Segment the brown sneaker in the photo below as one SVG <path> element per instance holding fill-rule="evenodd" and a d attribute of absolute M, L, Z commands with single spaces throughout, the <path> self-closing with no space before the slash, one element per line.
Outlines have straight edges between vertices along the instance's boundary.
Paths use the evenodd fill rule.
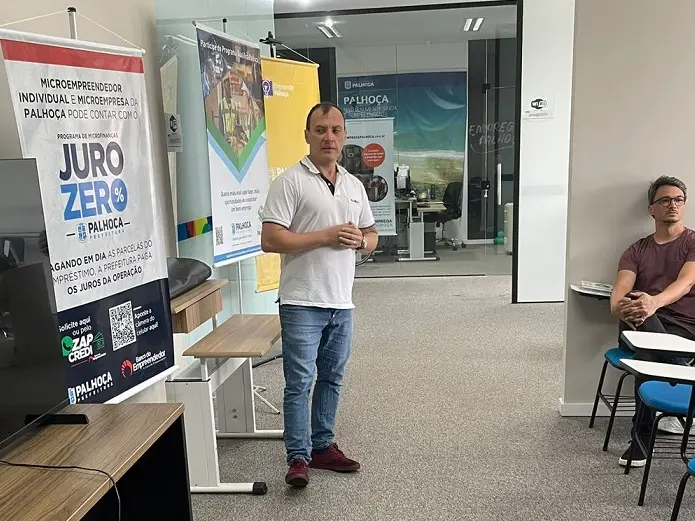
<path fill-rule="evenodd" d="M 311 459 L 309 466 L 315 469 L 324 469 L 339 472 L 356 472 L 360 467 L 359 462 L 348 458 L 338 447 L 336 444 L 332 444 L 326 449 L 320 452 L 312 451 Z"/>
<path fill-rule="evenodd" d="M 307 464 L 302 458 L 292 460 L 288 473 L 285 478 L 285 482 L 295 488 L 305 488 L 309 483 L 309 469 Z"/>

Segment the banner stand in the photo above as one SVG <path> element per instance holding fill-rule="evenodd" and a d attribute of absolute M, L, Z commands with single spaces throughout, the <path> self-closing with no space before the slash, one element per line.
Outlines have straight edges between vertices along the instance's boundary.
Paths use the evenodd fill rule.
<path fill-rule="evenodd" d="M 70 38 L 74 40 L 78 40 L 77 33 L 77 20 L 76 22 L 77 9 L 74 7 L 68 7 L 67 9 L 69 21 L 70 34 Z"/>
<path fill-rule="evenodd" d="M 169 378 L 172 375 L 177 372 L 179 368 L 177 365 L 174 365 L 161 373 L 139 384 L 127 391 L 109 400 L 104 403 L 111 404 L 118 404 L 140 393 L 159 382 Z M 77 25 L 77 9 L 74 7 L 67 7 L 69 22 L 70 34 L 70 38 L 74 40 L 78 40 Z"/>
<path fill-rule="evenodd" d="M 239 303 L 239 314 L 243 316 L 243 298 L 242 277 L 241 262 L 240 260 L 236 262 L 237 272 L 237 295 Z M 260 400 L 276 414 L 280 414 L 282 412 L 278 409 L 270 402 L 259 393 L 264 390 L 265 392 L 266 388 L 258 385 L 253 385 L 253 393 L 254 397 Z M 227 34 L 227 18 L 222 19 L 223 32 Z M 261 363 L 252 366 L 252 370 L 259 365 L 268 362 L 263 360 Z M 280 358 L 283 355 L 276 355 L 273 360 Z M 271 48 L 271 54 L 274 54 L 273 50 L 273 46 L 269 44 Z M 272 37 L 271 33 L 269 33 L 269 37 Z"/>
<path fill-rule="evenodd" d="M 70 202 L 63 212 L 62 202 L 58 202 L 63 219 L 56 219 L 54 204 L 49 204 L 46 229 L 50 221 L 52 235 L 65 233 L 64 225 L 74 226 L 72 219 L 79 219 L 75 233 L 66 233 L 67 237 L 77 238 L 82 246 L 70 251 L 72 258 L 55 263 L 65 270 L 90 263 L 94 268 L 84 269 L 82 277 L 88 273 L 92 278 L 78 288 L 77 284 L 67 288 L 56 311 L 60 325 L 62 354 L 70 366 L 67 393 L 69 403 L 119 403 L 169 377 L 179 369 L 174 363 L 172 328 L 168 297 L 165 254 L 162 248 L 162 237 L 155 233 L 141 235 L 152 240 L 145 241 L 146 254 L 141 254 L 128 276 L 140 275 L 141 282 L 130 286 L 124 271 L 114 272 L 113 278 L 105 276 L 107 271 L 119 269 L 112 263 L 108 268 L 101 265 L 114 255 L 118 262 L 134 263 L 136 256 L 130 245 L 120 247 L 117 240 L 112 240 L 100 247 L 98 239 L 108 235 L 110 231 L 129 225 L 138 216 L 138 210 L 126 210 L 128 197 L 121 172 L 132 172 L 134 164 L 124 161 L 119 135 L 107 136 L 111 140 L 102 156 L 102 170 L 107 169 L 116 181 L 111 187 L 102 179 L 97 188 L 87 187 L 84 192 L 93 189 L 92 197 L 97 197 L 99 206 L 85 209 L 84 204 L 88 204 L 90 193 L 82 206 Z M 141 74 L 140 82 L 111 83 L 121 89 L 125 87 L 135 88 L 129 102 L 144 109 L 141 123 L 132 128 L 122 127 L 118 130 L 133 142 L 133 132 L 142 132 L 146 138 L 145 146 L 149 148 L 145 159 L 149 177 L 143 192 L 148 193 L 152 212 L 152 148 L 142 56 L 146 51 L 86 16 L 81 16 L 127 43 L 132 49 L 78 40 L 77 13 L 76 7 L 67 7 L 70 39 L 13 31 L 2 28 L 2 48 L 22 149 L 23 157 L 35 157 L 38 150 L 45 148 L 43 142 L 37 150 L 36 141 L 46 141 L 44 137 L 36 137 L 47 132 L 39 127 L 33 129 L 25 122 L 37 119 L 49 119 L 47 125 L 61 117 L 34 116 L 39 109 L 25 109 L 21 119 L 14 89 L 26 98 L 33 87 L 34 74 L 17 74 L 39 63 L 49 67 L 61 64 L 61 59 L 70 65 L 71 52 L 82 51 L 79 60 L 84 64 L 71 66 L 70 71 L 107 71 L 106 75 L 119 71 L 121 65 L 126 73 Z M 39 177 L 44 213 L 46 208 L 47 189 L 56 189 L 43 175 L 56 159 L 50 152 L 39 154 Z M 109 67 L 93 66 L 88 55 L 96 52 L 109 53 L 122 58 L 128 65 L 112 61 Z M 71 140 L 89 139 L 89 132 L 100 134 L 93 128 L 79 134 L 72 130 L 72 134 L 59 136 L 58 143 L 65 141 L 59 156 L 70 146 L 76 149 L 80 145 Z M 80 100 L 78 94 L 53 94 L 56 105 L 89 107 L 92 102 Z M 101 208 L 110 206 L 123 217 L 101 222 L 93 218 L 101 215 Z M 74 86 L 89 82 L 89 73 L 85 73 L 80 79 L 53 77 L 54 82 L 62 81 Z M 65 154 L 67 171 L 61 173 L 60 181 L 71 181 L 75 173 L 70 171 L 70 164 Z M 97 240 L 93 255 L 83 245 L 93 239 Z M 54 46 L 66 53 L 56 58 L 56 54 L 44 52 Z M 81 302 L 74 295 L 83 291 L 92 296 Z M 54 247 L 59 259 L 65 253 L 62 246 Z M 136 181 L 132 199 L 137 202 L 139 187 Z M 62 195 L 77 196 L 74 190 L 61 190 Z M 58 90 L 63 87 L 42 85 L 41 88 Z M 36 19 L 61 14 L 56 12 L 32 18 Z M 96 266 L 105 277 L 94 276 Z M 120 162 L 111 163 L 114 154 L 118 154 Z M 88 370 L 77 373 L 72 371 L 79 366 Z M 60 188 L 72 189 L 78 184 L 65 185 Z M 75 41 L 80 46 L 72 47 L 67 41 Z M 56 108 L 54 113 L 63 112 L 70 109 Z M 88 116 L 93 122 L 104 118 Z M 50 236 L 47 247 L 53 252 Z M 93 85 L 106 85 L 94 80 Z M 113 290 L 105 289 L 113 282 Z M 97 149 L 101 143 L 92 142 Z M 139 64 L 134 61 L 139 54 Z M 80 114 L 87 114 L 83 108 Z M 71 179 L 62 176 L 67 173 Z"/>

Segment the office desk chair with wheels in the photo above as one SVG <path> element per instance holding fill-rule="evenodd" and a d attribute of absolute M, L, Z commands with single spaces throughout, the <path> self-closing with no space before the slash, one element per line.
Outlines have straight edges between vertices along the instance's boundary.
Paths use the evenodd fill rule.
<path fill-rule="evenodd" d="M 445 232 L 445 225 L 447 222 L 459 219 L 462 215 L 462 182 L 458 181 L 448 183 L 443 196 L 442 202 L 446 209 L 442 212 L 424 214 L 423 219 L 425 223 L 436 223 L 437 227 L 442 226 L 442 241 L 447 245 L 451 245 L 455 251 L 460 247 L 465 248 L 466 246 L 461 239 L 455 238 L 448 238 L 444 236 Z"/>

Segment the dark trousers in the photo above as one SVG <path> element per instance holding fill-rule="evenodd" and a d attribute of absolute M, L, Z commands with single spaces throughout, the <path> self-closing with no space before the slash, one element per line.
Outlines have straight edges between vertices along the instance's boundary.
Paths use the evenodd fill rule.
<path fill-rule="evenodd" d="M 668 333 L 692 340 L 695 340 L 695 336 L 685 329 L 666 320 L 661 317 L 657 314 L 648 318 L 642 325 L 637 328 L 638 331 L 661 333 Z M 668 356 L 641 351 L 637 351 L 634 359 L 682 365 L 690 365 L 691 359 L 672 356 Z M 655 411 L 650 408 L 646 408 L 641 417 L 641 420 L 636 427 L 636 431 L 643 441 L 644 445 L 648 445 L 648 441 L 650 436 L 653 423 L 655 419 Z M 636 411 L 633 417 L 633 425 L 637 419 L 637 412 L 641 404 L 641 400 L 638 392 L 640 385 L 646 381 L 635 376 L 635 388 L 634 393 L 635 397 Z M 625 349 L 630 349 L 620 336 L 620 333 L 632 329 L 627 324 L 621 321 L 619 325 L 619 345 Z"/>

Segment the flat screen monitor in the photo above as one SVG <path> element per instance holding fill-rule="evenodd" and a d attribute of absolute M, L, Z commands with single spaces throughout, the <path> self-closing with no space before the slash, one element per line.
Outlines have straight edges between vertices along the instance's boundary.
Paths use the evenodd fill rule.
<path fill-rule="evenodd" d="M 40 420 L 45 414 L 56 412 L 68 404 L 66 366 L 61 352 L 53 287 L 45 235 L 45 226 L 36 165 L 33 159 L 0 160 L 0 450 L 37 425 L 36 421 L 26 426 L 27 420 L 32 418 Z"/>

